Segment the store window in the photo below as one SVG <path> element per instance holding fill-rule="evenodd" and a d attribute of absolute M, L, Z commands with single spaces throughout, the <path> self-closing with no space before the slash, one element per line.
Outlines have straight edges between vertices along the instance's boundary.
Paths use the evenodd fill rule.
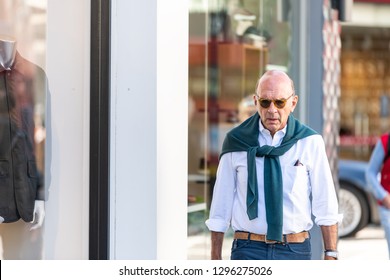
<path fill-rule="evenodd" d="M 390 71 L 389 50 L 390 28 L 386 27 L 364 26 L 352 26 L 344 25 L 342 29 L 341 37 L 342 41 L 341 64 L 341 86 L 340 109 L 341 118 L 340 129 L 340 158 L 347 159 L 367 161 L 378 138 L 381 134 L 389 131 L 390 127 Z"/>
<path fill-rule="evenodd" d="M 44 69 L 46 65 L 45 45 L 46 41 L 46 3 L 29 1 L 1 1 L 0 2 L 0 109 L 1 113 L 0 126 L 0 139 L 1 143 L 0 160 L 1 183 L 0 190 L 0 215 L 2 222 L 0 229 L 0 234 L 2 241 L 3 259 L 31 258 L 36 259 L 42 258 L 42 229 L 39 224 L 35 224 L 36 229 L 29 231 L 35 225 L 28 223 L 33 220 L 39 221 L 44 201 L 47 196 L 45 182 L 45 150 L 47 117 L 46 110 L 46 103 L 48 96 L 47 77 Z M 35 213 L 34 218 L 34 207 L 38 208 Z"/>
<path fill-rule="evenodd" d="M 209 259 L 209 235 L 204 223 L 207 218 L 212 195 L 219 155 L 226 132 L 254 113 L 253 96 L 257 80 L 267 69 L 279 69 L 288 72 L 291 66 L 291 14 L 290 1 L 258 0 L 190 0 L 189 27 L 189 92 L 188 195 L 188 259 Z"/>
<path fill-rule="evenodd" d="M 0 0 L 0 221 L 0 259 L 88 259 L 88 146 L 89 66 L 90 38 L 89 20 L 90 8 L 86 1 L 8 0 Z"/>

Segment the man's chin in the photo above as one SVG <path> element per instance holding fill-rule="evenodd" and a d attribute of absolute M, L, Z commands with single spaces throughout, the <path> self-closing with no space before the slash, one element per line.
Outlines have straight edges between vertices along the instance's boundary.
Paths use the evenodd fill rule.
<path fill-rule="evenodd" d="M 270 121 L 268 120 L 266 124 L 266 128 L 271 131 L 277 131 L 279 129 L 280 125 L 280 121 L 278 120 Z"/>

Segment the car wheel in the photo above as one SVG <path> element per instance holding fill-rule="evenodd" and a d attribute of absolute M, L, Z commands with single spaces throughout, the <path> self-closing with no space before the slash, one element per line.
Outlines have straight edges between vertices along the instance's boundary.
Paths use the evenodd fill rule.
<path fill-rule="evenodd" d="M 343 220 L 339 228 L 339 237 L 347 237 L 354 236 L 357 232 L 368 224 L 369 218 L 369 209 L 366 200 L 363 195 L 358 188 L 348 183 L 344 182 L 340 182 L 340 187 L 338 195 L 339 201 L 339 212 L 343 214 Z"/>

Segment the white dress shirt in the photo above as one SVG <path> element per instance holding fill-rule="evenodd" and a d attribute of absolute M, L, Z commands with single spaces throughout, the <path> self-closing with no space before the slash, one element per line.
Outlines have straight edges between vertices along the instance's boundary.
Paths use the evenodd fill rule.
<path fill-rule="evenodd" d="M 314 214 L 316 225 L 333 225 L 342 221 L 342 215 L 338 214 L 338 204 L 334 184 L 325 150 L 324 142 L 321 135 L 313 135 L 300 140 L 283 155 L 279 157 L 282 172 L 283 184 L 283 234 L 295 233 L 310 230 L 313 225 L 312 214 Z M 219 232 L 226 232 L 230 225 L 236 231 L 245 231 L 264 235 L 267 231 L 264 191 L 264 157 L 256 157 L 257 178 L 259 191 L 258 209 L 259 213 L 257 219 L 249 220 L 246 210 L 247 181 L 248 177 L 247 166 L 247 152 L 232 152 L 222 155 L 217 172 L 209 218 L 206 223 L 209 230 Z M 259 142 L 260 146 L 264 145 L 279 146 L 286 132 L 286 128 L 275 133 L 274 138 L 263 126 L 259 120 Z M 299 167 L 295 165 L 298 159 L 300 163 Z"/>

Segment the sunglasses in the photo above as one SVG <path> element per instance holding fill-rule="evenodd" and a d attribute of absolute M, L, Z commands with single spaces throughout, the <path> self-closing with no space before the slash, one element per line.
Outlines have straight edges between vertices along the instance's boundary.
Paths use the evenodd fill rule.
<path fill-rule="evenodd" d="M 261 107 L 264 108 L 269 108 L 272 102 L 278 109 L 282 109 L 285 107 L 287 100 L 293 96 L 294 94 L 294 93 L 287 98 L 276 99 L 272 100 L 273 99 L 260 98 L 257 94 L 256 96 L 257 100 L 258 100 Z"/>

